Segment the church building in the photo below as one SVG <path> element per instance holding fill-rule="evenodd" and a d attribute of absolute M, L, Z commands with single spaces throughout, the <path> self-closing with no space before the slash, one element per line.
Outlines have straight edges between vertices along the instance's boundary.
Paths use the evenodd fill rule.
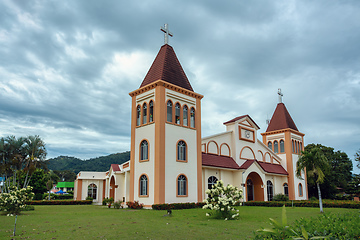
<path fill-rule="evenodd" d="M 108 172 L 79 172 L 75 181 L 74 200 L 84 200 L 88 196 L 93 197 L 94 201 L 100 204 L 104 198 L 113 197 L 115 201 L 138 201 L 148 207 L 154 204 L 164 203 L 201 202 L 207 197 L 205 191 L 219 180 L 223 181 L 225 185 L 230 184 L 243 190 L 244 201 L 271 201 L 274 195 L 279 193 L 288 195 L 290 200 L 307 200 L 307 184 L 304 172 L 301 179 L 295 175 L 297 161 L 304 146 L 304 134 L 299 131 L 282 101 L 282 95 L 279 89 L 279 101 L 266 130 L 262 135 L 262 141 L 256 138 L 259 127 L 249 115 L 242 115 L 224 122 L 225 131 L 208 137 L 201 137 L 201 105 L 202 95 L 194 91 L 172 47 L 168 44 L 167 37 L 171 35 L 166 26 L 161 30 L 165 32 L 165 41 L 139 88 L 129 93 L 132 99 L 131 110 L 131 149 L 130 160 L 120 165 L 112 164 Z"/>

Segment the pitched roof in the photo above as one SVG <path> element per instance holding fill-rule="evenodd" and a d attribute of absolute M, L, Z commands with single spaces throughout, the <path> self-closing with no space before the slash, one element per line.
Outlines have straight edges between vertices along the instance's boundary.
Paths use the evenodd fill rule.
<path fill-rule="evenodd" d="M 117 164 L 111 164 L 111 168 L 112 168 L 114 172 L 119 171 L 121 171 L 119 165 Z"/>
<path fill-rule="evenodd" d="M 266 131 L 267 132 L 285 129 L 289 128 L 294 130 L 298 131 L 298 130 L 294 122 L 286 108 L 284 104 L 282 103 L 278 103 L 270 122 Z"/>
<path fill-rule="evenodd" d="M 230 123 L 235 122 L 243 118 L 247 117 L 253 122 L 256 127 L 260 129 L 260 128 L 255 122 L 249 115 L 243 115 L 238 117 L 237 117 L 228 121 L 223 123 L 225 125 Z"/>
<path fill-rule="evenodd" d="M 270 173 L 286 175 L 288 175 L 288 173 L 282 166 L 278 164 L 274 164 L 270 163 L 262 162 L 255 160 L 245 160 L 247 161 L 238 168 L 241 169 L 246 169 L 248 168 L 256 161 L 265 172 Z"/>
<path fill-rule="evenodd" d="M 217 167 L 224 168 L 235 169 L 239 169 L 239 167 L 232 157 L 216 155 L 217 154 L 202 153 L 202 165 L 205 166 Z"/>
<path fill-rule="evenodd" d="M 173 49 L 170 45 L 166 44 L 161 47 L 161 48 L 154 61 L 143 81 L 140 88 L 147 85 L 152 83 L 158 80 L 162 80 L 180 87 L 184 88 L 188 90 L 193 91 L 190 82 L 189 82 L 185 73 L 182 68 L 180 63 Z"/>

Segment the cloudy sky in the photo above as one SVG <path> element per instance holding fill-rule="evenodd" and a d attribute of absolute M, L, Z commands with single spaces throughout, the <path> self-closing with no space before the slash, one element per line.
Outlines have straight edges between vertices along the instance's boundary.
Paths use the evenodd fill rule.
<path fill-rule="evenodd" d="M 46 141 L 49 158 L 61 155 L 75 156 L 84 159 L 130 150 L 130 107 L 131 99 L 128 93 L 139 87 L 157 53 L 164 42 L 160 27 L 167 23 L 174 36 L 170 41 L 195 91 L 205 96 L 202 101 L 202 135 L 206 136 L 225 131 L 222 123 L 240 115 L 249 114 L 261 128 L 259 132 L 266 131 L 266 119 L 271 117 L 278 101 L 277 89 L 281 88 L 284 94 L 283 99 L 299 130 L 305 134 L 306 143 L 319 143 L 347 153 L 352 160 L 360 145 L 360 23 L 360 1 L 293 1 L 289 0 L 269 1 L 192 1 L 188 0 L 178 1 L 153 0 L 149 1 L 84 1 L 31 1 L 1 0 L 0 8 L 0 136 L 13 135 L 17 136 L 38 135 Z"/>

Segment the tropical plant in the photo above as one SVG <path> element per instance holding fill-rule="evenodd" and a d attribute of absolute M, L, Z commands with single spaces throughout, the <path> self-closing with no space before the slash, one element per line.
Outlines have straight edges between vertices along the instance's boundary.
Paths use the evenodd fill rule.
<path fill-rule="evenodd" d="M 206 209 L 215 210 L 215 217 L 227 220 L 232 220 L 239 216 L 238 210 L 236 211 L 234 207 L 242 198 L 242 191 L 237 188 L 228 184 L 225 188 L 222 179 L 212 186 L 212 189 L 208 189 L 205 193 L 208 194 L 208 198 L 205 200 L 205 204 L 202 209 Z M 207 216 L 211 216 L 213 213 L 206 213 Z"/>
<path fill-rule="evenodd" d="M 323 213 L 323 210 L 321 194 L 320 185 L 324 180 L 325 175 L 324 175 L 323 171 L 327 169 L 329 166 L 326 158 L 322 152 L 323 151 L 319 148 L 315 147 L 308 151 L 302 151 L 301 155 L 297 162 L 296 172 L 296 176 L 302 179 L 301 174 L 305 169 L 307 175 L 310 176 L 315 179 L 318 191 L 319 202 L 320 212 Z"/>
<path fill-rule="evenodd" d="M 30 201 L 34 195 L 32 192 L 32 187 L 29 186 L 26 188 L 19 189 L 15 186 L 11 186 L 8 193 L 1 193 L 0 196 L 0 211 L 4 211 L 9 215 L 7 216 L 14 214 L 19 214 L 26 206 L 26 201 Z"/>
<path fill-rule="evenodd" d="M 280 194 L 282 193 L 278 194 L 275 194 L 273 197 L 273 201 L 288 201 L 289 199 L 289 197 L 284 194 Z"/>

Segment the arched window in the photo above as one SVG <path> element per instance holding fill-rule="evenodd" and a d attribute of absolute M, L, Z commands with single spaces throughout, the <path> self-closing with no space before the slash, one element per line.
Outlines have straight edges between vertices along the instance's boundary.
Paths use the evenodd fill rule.
<path fill-rule="evenodd" d="M 295 141 L 295 153 L 298 153 L 298 141 Z"/>
<path fill-rule="evenodd" d="M 212 186 L 216 184 L 218 180 L 215 176 L 210 176 L 208 179 L 208 189 L 212 189 Z"/>
<path fill-rule="evenodd" d="M 172 102 L 169 100 L 167 103 L 167 120 L 168 122 L 172 122 Z"/>
<path fill-rule="evenodd" d="M 147 140 L 143 140 L 140 145 L 140 160 L 143 161 L 148 160 L 148 144 Z"/>
<path fill-rule="evenodd" d="M 295 153 L 294 140 L 292 140 L 292 152 Z"/>
<path fill-rule="evenodd" d="M 254 199 L 254 191 L 253 184 L 251 179 L 248 179 L 247 182 L 247 201 L 253 201 Z"/>
<path fill-rule="evenodd" d="M 274 143 L 274 153 L 278 153 L 279 152 L 278 145 L 278 141 L 275 140 Z"/>
<path fill-rule="evenodd" d="M 302 197 L 303 195 L 303 190 L 302 185 L 300 182 L 298 186 L 299 190 L 299 196 Z"/>
<path fill-rule="evenodd" d="M 195 109 L 193 108 L 191 108 L 190 113 L 190 127 L 195 128 Z"/>
<path fill-rule="evenodd" d="M 180 104 L 178 103 L 176 103 L 175 108 L 175 122 L 176 124 L 180 124 Z"/>
<path fill-rule="evenodd" d="M 177 149 L 177 160 L 181 161 L 185 161 L 187 160 L 186 156 L 187 158 L 187 154 L 186 143 L 182 140 L 178 142 Z"/>
<path fill-rule="evenodd" d="M 183 106 L 183 124 L 184 126 L 188 126 L 188 108 L 185 104 L 185 106 Z"/>
<path fill-rule="evenodd" d="M 284 195 L 288 196 L 288 184 L 286 183 L 285 182 L 283 186 L 284 188 Z"/>
<path fill-rule="evenodd" d="M 272 142 L 270 140 L 268 143 L 268 147 L 271 151 L 272 149 Z"/>
<path fill-rule="evenodd" d="M 93 183 L 89 185 L 88 188 L 88 197 L 90 197 L 94 199 L 98 198 L 97 197 L 97 186 Z"/>
<path fill-rule="evenodd" d="M 285 152 L 284 147 L 284 140 L 280 140 L 280 152 L 283 153 Z"/>
<path fill-rule="evenodd" d="M 140 179 L 140 183 L 139 194 L 141 196 L 147 196 L 148 194 L 148 179 L 146 175 L 141 175 Z"/>
<path fill-rule="evenodd" d="M 146 124 L 147 122 L 147 105 L 145 102 L 143 105 L 143 124 Z"/>
<path fill-rule="evenodd" d="M 140 121 L 141 113 L 141 109 L 140 105 L 138 105 L 137 110 L 137 118 L 136 125 L 139 126 L 140 126 Z"/>
<path fill-rule="evenodd" d="M 177 187 L 178 187 L 177 191 L 177 195 L 180 196 L 186 196 L 187 194 L 187 180 L 186 176 L 182 175 L 180 175 L 177 180 Z"/>
<path fill-rule="evenodd" d="M 272 201 L 273 199 L 273 185 L 271 181 L 269 179 L 267 182 L 267 193 L 268 201 Z"/>
<path fill-rule="evenodd" d="M 302 142 L 300 142 L 299 145 L 300 151 L 299 149 L 299 154 L 301 154 L 302 148 Z"/>
<path fill-rule="evenodd" d="M 153 117 L 154 109 L 154 104 L 152 100 L 151 100 L 149 104 L 149 122 L 153 122 L 154 120 L 154 115 Z"/>

